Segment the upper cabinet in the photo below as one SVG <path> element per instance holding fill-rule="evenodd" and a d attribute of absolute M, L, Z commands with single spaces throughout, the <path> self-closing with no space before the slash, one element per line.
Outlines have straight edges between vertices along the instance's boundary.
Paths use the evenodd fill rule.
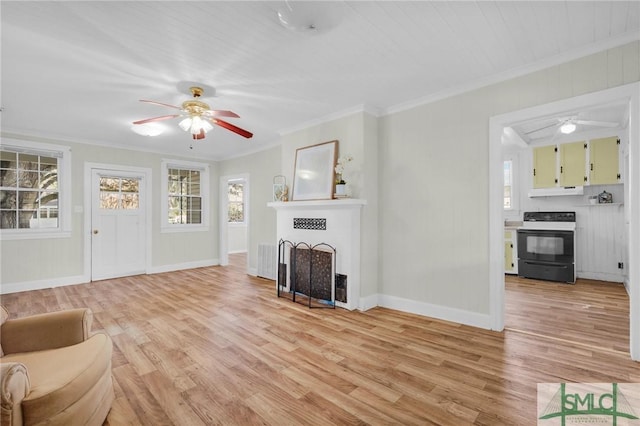
<path fill-rule="evenodd" d="M 533 148 L 533 190 L 548 188 L 562 188 L 581 187 L 585 185 L 596 185 L 621 183 L 621 172 L 619 168 L 620 148 L 620 141 L 616 136 L 597 139 L 537 147 Z"/>
<path fill-rule="evenodd" d="M 585 170 L 586 158 L 586 144 L 583 140 L 578 142 L 560 144 L 560 176 L 559 183 L 561 187 L 580 186 L 585 184 L 586 176 Z"/>
<path fill-rule="evenodd" d="M 557 149 L 555 145 L 538 147 L 533 149 L 533 188 L 546 188 L 555 187 L 557 183 L 556 170 L 556 153 Z"/>
<path fill-rule="evenodd" d="M 602 184 L 612 184 L 619 183 L 621 180 L 619 165 L 619 154 L 620 140 L 616 137 L 607 137 L 609 138 L 594 139 L 590 141 L 589 148 L 590 161 L 589 182 L 591 185 Z"/>

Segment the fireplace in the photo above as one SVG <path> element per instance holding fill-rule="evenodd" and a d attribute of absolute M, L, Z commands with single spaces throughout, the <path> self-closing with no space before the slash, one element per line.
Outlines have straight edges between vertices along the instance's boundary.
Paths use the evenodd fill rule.
<path fill-rule="evenodd" d="M 286 240 L 280 240 L 278 248 L 278 263 L 280 272 L 277 279 L 277 297 L 286 297 L 295 302 L 306 304 L 311 308 L 320 307 L 335 307 L 336 293 L 335 264 L 336 249 L 325 243 L 313 245 L 303 242 L 296 243 Z"/>
<path fill-rule="evenodd" d="M 278 262 L 278 283 L 290 282 L 292 274 L 290 262 L 292 246 L 303 242 L 305 247 L 297 250 L 300 257 L 308 263 L 308 253 L 302 252 L 314 246 L 318 249 L 333 252 L 333 268 L 330 274 L 332 297 L 335 306 L 352 310 L 360 308 L 360 269 L 361 209 L 367 202 L 360 199 L 346 199 L 279 202 L 268 203 L 268 206 L 274 208 L 277 214 L 277 245 L 281 241 L 289 241 L 291 245 L 281 254 L 281 258 L 287 258 L 285 262 Z M 307 292 L 305 279 L 297 275 L 296 288 L 296 297 L 307 297 L 309 294 L 301 295 L 300 288 Z M 311 291 L 316 291 L 313 271 L 319 268 L 311 263 Z M 304 270 L 297 273 L 304 275 Z M 285 287 L 287 292 L 291 287 Z M 295 260 L 299 260 L 297 255 Z"/>

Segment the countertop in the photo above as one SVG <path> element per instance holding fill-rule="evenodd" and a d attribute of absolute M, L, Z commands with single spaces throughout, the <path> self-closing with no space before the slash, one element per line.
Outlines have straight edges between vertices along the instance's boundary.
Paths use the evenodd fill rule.
<path fill-rule="evenodd" d="M 523 222 L 521 221 L 505 221 L 504 228 L 506 230 L 516 230 L 523 225 Z"/>

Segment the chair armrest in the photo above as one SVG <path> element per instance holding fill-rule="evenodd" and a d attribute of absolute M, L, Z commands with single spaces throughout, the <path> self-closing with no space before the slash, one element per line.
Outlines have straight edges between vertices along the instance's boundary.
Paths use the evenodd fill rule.
<path fill-rule="evenodd" d="M 0 390 L 1 394 L 0 419 L 2 425 L 22 425 L 22 413 L 21 402 L 30 393 L 30 380 L 25 365 L 17 362 L 0 363 Z"/>
<path fill-rule="evenodd" d="M 1 326 L 1 344 L 5 354 L 17 353 L 59 348 L 76 344 L 86 340 L 89 336 L 93 315 L 90 309 L 83 308 L 36 315 L 8 320 Z"/>

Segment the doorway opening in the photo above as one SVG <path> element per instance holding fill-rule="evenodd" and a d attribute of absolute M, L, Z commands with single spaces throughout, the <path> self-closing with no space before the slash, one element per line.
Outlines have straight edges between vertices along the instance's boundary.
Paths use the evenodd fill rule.
<path fill-rule="evenodd" d="M 493 117 L 490 120 L 490 225 L 490 283 L 491 291 L 490 312 L 494 329 L 501 330 L 505 328 L 505 262 L 504 229 L 505 225 L 504 204 L 504 185 L 503 138 L 508 137 L 508 129 L 517 124 L 542 117 L 547 117 L 581 109 L 587 106 L 618 104 L 628 104 L 628 124 L 626 128 L 628 132 L 628 154 L 625 158 L 626 176 L 624 193 L 626 230 L 628 237 L 628 259 L 636 259 L 640 252 L 640 171 L 638 167 L 640 163 L 640 83 L 634 83 L 598 92 L 592 93 Z M 629 296 L 629 349 L 632 359 L 640 360 L 640 314 L 640 265 L 628 262 L 625 278 L 625 282 Z"/>
<path fill-rule="evenodd" d="M 229 255 L 239 255 L 243 254 L 246 259 L 246 269 L 248 272 L 250 257 L 249 243 L 250 239 L 250 222 L 249 218 L 250 208 L 249 204 L 250 196 L 250 189 L 249 174 L 226 175 L 220 178 L 220 238 L 219 249 L 220 265 L 229 265 Z"/>

